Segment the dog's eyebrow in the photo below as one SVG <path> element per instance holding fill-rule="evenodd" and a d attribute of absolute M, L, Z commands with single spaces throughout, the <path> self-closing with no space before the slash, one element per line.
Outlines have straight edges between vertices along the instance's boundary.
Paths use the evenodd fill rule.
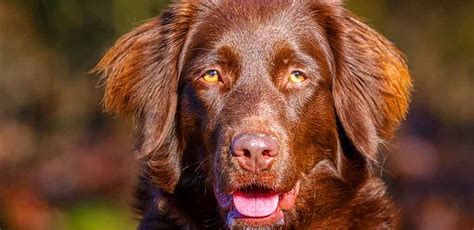
<path fill-rule="evenodd" d="M 276 76 L 281 69 L 286 69 L 292 67 L 304 66 L 311 69 L 311 71 L 318 72 L 318 65 L 316 61 L 312 57 L 308 55 L 303 52 L 298 52 L 286 44 L 282 44 L 284 45 L 280 45 L 272 55 L 271 60 L 271 67 L 270 72 L 272 76 Z"/>
<path fill-rule="evenodd" d="M 226 70 L 228 72 L 232 74 L 237 75 L 240 73 L 241 69 L 241 60 L 240 55 L 230 46 L 226 45 L 217 49 L 217 53 L 215 62 L 220 66 Z"/>

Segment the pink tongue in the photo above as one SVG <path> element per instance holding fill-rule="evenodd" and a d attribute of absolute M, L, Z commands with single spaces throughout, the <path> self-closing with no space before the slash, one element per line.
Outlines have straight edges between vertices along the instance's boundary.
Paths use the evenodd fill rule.
<path fill-rule="evenodd" d="M 235 192 L 233 196 L 233 202 L 235 207 L 239 213 L 245 216 L 250 217 L 263 217 L 268 216 L 275 212 L 278 206 L 279 198 L 278 194 L 272 193 L 245 192 Z"/>

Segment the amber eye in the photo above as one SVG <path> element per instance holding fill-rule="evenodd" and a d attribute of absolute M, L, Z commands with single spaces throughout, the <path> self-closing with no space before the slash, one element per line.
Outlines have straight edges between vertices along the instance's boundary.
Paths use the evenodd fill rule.
<path fill-rule="evenodd" d="M 300 83 L 306 80 L 306 78 L 302 72 L 298 71 L 293 71 L 290 75 L 289 79 L 291 83 Z"/>
<path fill-rule="evenodd" d="M 211 70 L 207 72 L 202 76 L 202 78 L 203 80 L 209 83 L 215 84 L 219 82 L 221 77 L 220 78 L 220 73 L 216 70 Z"/>

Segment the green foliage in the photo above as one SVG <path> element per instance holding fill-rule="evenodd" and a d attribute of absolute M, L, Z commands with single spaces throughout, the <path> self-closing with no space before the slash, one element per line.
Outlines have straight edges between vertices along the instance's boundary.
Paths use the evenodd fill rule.
<path fill-rule="evenodd" d="M 77 206 L 73 207 L 67 214 L 66 222 L 67 229 L 72 230 L 128 230 L 136 228 L 137 224 L 131 217 L 127 215 L 128 211 L 112 205 L 101 202 L 89 202 L 85 203 L 82 203 Z"/>
<path fill-rule="evenodd" d="M 43 39 L 49 46 L 64 52 L 71 63 L 76 63 L 70 67 L 84 69 L 92 66 L 103 52 L 105 47 L 111 43 L 120 35 L 146 20 L 159 14 L 161 8 L 170 2 L 166 0 L 139 0 L 135 1 L 123 0 L 13 0 L 9 0 L 9 2 L 20 4 L 29 10 L 32 14 L 38 30 L 44 34 Z"/>

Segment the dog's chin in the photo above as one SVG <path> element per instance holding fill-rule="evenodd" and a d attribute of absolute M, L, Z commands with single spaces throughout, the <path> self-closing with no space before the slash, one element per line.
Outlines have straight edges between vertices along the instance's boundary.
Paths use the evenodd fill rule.
<path fill-rule="evenodd" d="M 246 228 L 249 227 L 256 228 L 269 227 L 273 227 L 285 225 L 285 212 L 293 210 L 295 206 L 296 199 L 298 195 L 300 186 L 300 182 L 297 182 L 289 192 L 279 193 L 270 189 L 267 189 L 255 186 L 249 186 L 236 190 L 230 194 L 226 194 L 216 189 L 214 192 L 221 210 L 225 217 L 228 227 L 231 229 L 242 227 Z"/>

